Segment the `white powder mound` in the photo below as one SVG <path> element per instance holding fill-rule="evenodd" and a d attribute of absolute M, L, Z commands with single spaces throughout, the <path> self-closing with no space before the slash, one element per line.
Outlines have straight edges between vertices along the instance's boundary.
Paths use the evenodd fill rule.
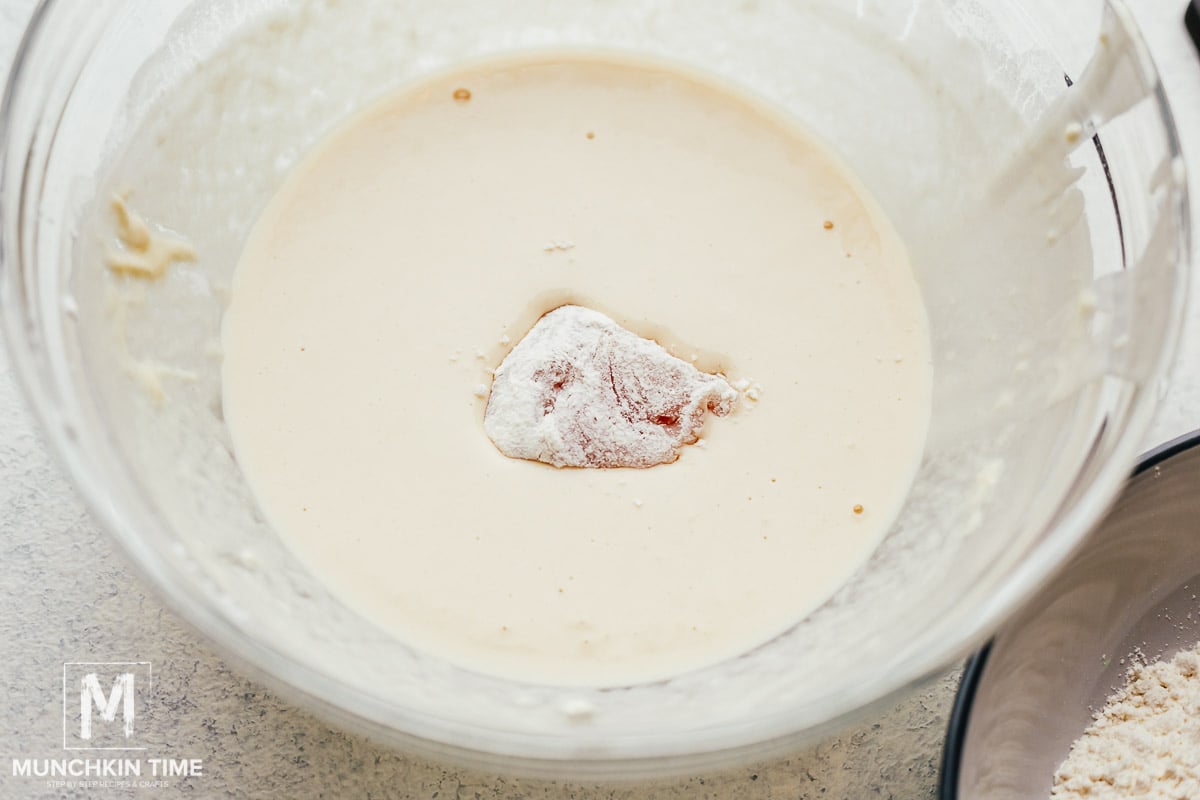
<path fill-rule="evenodd" d="M 496 371 L 485 415 L 485 431 L 500 451 L 510 457 L 544 462 L 559 467 L 648 467 L 677 460 L 681 448 L 697 441 L 707 410 L 720 417 L 730 412 L 739 395 L 722 377 L 703 373 L 687 362 L 677 359 L 656 343 L 629 332 L 604 315 L 582 307 L 566 305 L 545 314 L 507 356 Z"/>
<path fill-rule="evenodd" d="M 1056 774 L 1051 800 L 1126 800 L 1133 797 L 1148 800 L 1195 800 L 1200 797 L 1200 645 L 1177 654 L 1172 660 L 1130 668 L 1126 686 L 1113 695 L 1081 738 L 1075 742 L 1069 755 Z"/>

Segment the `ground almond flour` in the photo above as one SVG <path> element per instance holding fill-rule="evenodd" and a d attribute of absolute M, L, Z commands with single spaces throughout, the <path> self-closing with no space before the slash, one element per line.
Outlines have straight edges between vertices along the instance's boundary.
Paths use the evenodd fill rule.
<path fill-rule="evenodd" d="M 1075 742 L 1066 761 L 1059 767 L 1051 795 L 1052 800 L 1139 798 L 1150 800 L 1197 800 L 1200 796 L 1200 645 L 1178 653 L 1170 660 L 1130 668 L 1125 686 L 1113 694 L 1082 737 Z"/>

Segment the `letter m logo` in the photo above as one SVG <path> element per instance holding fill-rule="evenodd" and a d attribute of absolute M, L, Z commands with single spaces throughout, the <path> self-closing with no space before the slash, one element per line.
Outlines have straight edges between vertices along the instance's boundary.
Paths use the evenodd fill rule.
<path fill-rule="evenodd" d="M 115 720 L 119 703 L 123 714 L 123 731 L 125 739 L 132 738 L 135 715 L 135 674 L 131 672 L 120 673 L 116 675 L 107 699 L 95 672 L 86 674 L 82 677 L 80 694 L 81 708 L 80 739 L 92 740 L 92 710 L 93 704 L 104 721 L 111 722 Z"/>
<path fill-rule="evenodd" d="M 96 663 L 69 662 L 63 666 L 63 749 L 145 750 L 135 738 L 135 720 L 140 718 L 146 701 L 140 696 L 151 689 L 150 662 L 118 662 Z"/>

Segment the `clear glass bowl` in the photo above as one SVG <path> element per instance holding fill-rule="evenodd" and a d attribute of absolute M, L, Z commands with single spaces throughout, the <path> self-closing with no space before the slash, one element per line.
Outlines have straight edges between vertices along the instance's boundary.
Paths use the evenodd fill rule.
<path fill-rule="evenodd" d="M 1152 63 L 1126 13 L 1116 13 L 1108 37 L 1131 47 L 1099 97 L 1128 111 L 1093 115 L 1099 136 L 1070 155 L 1082 177 L 1062 195 L 1082 216 L 1053 230 L 1024 191 L 1061 168 L 1056 162 L 1017 172 L 1017 193 L 1003 209 L 1029 209 L 1028 225 L 1003 224 L 980 203 L 1006 159 L 1086 63 L 1100 25 L 1101 3 L 1022 0 L 889 3 L 722 0 L 700 6 L 680 0 L 532 4 L 509 0 L 394 0 L 390 2 L 105 0 L 82 4 L 51 0 L 40 5 L 15 64 L 3 109 L 0 199 L 0 302 L 12 359 L 44 428 L 90 507 L 168 603 L 244 667 L 290 696 L 351 727 L 438 759 L 544 775 L 629 778 L 717 767 L 812 742 L 969 652 L 1044 582 L 1101 516 L 1127 473 L 1154 408 L 1180 320 L 1189 243 L 1183 171 L 1171 118 Z M 581 48 L 621 50 L 681 62 L 735 83 L 788 110 L 836 149 L 863 178 L 908 241 L 930 316 L 935 364 L 933 421 L 927 451 L 908 503 L 876 554 L 826 605 L 775 640 L 737 659 L 657 684 L 605 691 L 520 685 L 458 669 L 397 642 L 331 597 L 264 523 L 240 474 L 221 418 L 218 332 L 228 279 L 249 226 L 291 162 L 323 131 L 366 101 L 424 73 L 470 58 L 519 50 Z M 185 231 L 204 256 L 146 288 L 141 302 L 114 313 L 112 280 L 101 264 L 109 193 L 133 187 L 140 211 Z M 223 227 L 188 226 L 189 217 L 206 202 L 229 209 Z M 147 397 L 146 376 L 168 382 L 166 402 Z"/>

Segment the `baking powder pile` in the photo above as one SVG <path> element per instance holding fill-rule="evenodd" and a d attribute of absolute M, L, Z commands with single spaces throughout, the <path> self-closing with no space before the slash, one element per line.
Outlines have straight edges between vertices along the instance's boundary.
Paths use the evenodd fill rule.
<path fill-rule="evenodd" d="M 707 411 L 718 417 L 729 414 L 739 394 L 723 377 L 704 373 L 676 357 L 656 343 L 629 332 L 601 313 L 578 306 L 565 305 L 545 314 L 497 368 L 485 415 L 485 430 L 499 450 L 509 457 L 542 461 L 559 467 L 644 468 L 677 460 L 681 447 L 697 442 Z"/>
<path fill-rule="evenodd" d="M 1170 660 L 1130 668 L 1125 686 L 1109 698 L 1107 704 L 1081 738 L 1075 742 L 1066 761 L 1059 767 L 1051 795 L 1052 800 L 1143 798 L 1147 800 L 1195 800 L 1200 797 L 1200 645 L 1180 652 Z"/>

